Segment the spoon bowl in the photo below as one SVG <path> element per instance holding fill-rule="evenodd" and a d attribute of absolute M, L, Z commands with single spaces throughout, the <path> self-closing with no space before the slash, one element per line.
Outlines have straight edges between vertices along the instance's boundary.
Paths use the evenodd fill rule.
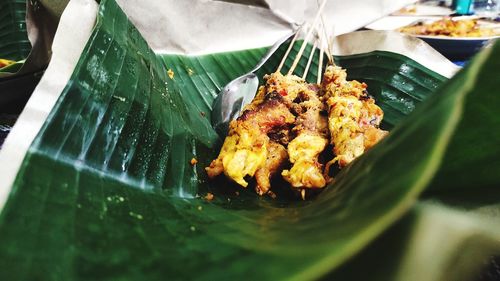
<path fill-rule="evenodd" d="M 299 29 L 300 28 L 295 28 L 293 31 L 284 37 L 279 39 L 267 52 L 255 67 L 251 71 L 231 81 L 223 88 L 214 101 L 212 105 L 212 126 L 221 137 L 226 137 L 230 121 L 238 117 L 244 106 L 250 103 L 254 98 L 259 85 L 259 78 L 255 74 L 276 51 L 279 47 L 291 37 L 296 35 Z"/>
<path fill-rule="evenodd" d="M 251 102 L 255 95 L 259 85 L 259 79 L 252 71 L 239 77 L 227 84 L 216 98 L 213 104 L 212 125 L 218 134 L 222 136 L 227 134 L 229 122 L 237 117 L 245 105 Z"/>

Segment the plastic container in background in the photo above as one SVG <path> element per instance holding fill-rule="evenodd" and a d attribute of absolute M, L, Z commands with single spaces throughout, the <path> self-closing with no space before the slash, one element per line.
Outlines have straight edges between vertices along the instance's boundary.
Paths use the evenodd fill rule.
<path fill-rule="evenodd" d="M 463 15 L 469 15 L 473 13 L 473 7 L 474 1 L 472 0 L 454 0 L 452 5 L 455 8 L 456 14 Z"/>
<path fill-rule="evenodd" d="M 475 0 L 474 3 L 474 13 L 479 16 L 484 17 L 495 18 L 498 16 L 499 10 L 499 0 Z"/>

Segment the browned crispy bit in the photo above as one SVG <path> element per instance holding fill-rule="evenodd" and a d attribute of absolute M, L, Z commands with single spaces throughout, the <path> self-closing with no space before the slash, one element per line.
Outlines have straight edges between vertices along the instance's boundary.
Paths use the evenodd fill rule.
<path fill-rule="evenodd" d="M 370 127 L 365 130 L 364 135 L 365 135 L 364 144 L 366 150 L 370 149 L 372 147 L 376 144 L 388 134 L 388 131 L 387 131 L 372 127 Z"/>
<path fill-rule="evenodd" d="M 270 183 L 270 179 L 280 168 L 287 159 L 287 153 L 286 148 L 282 145 L 273 141 L 270 141 L 268 147 L 268 154 L 264 166 L 256 171 L 255 177 L 257 183 L 256 188 L 256 192 L 260 195 L 266 194 L 269 190 L 271 186 Z"/>
<path fill-rule="evenodd" d="M 193 158 L 190 160 L 190 164 L 194 166 L 194 165 L 198 163 L 197 159 L 195 158 Z"/>
<path fill-rule="evenodd" d="M 221 158 L 217 158 L 210 163 L 209 167 L 206 167 L 205 169 L 209 178 L 214 178 L 219 175 L 223 173 L 224 169 Z"/>
<path fill-rule="evenodd" d="M 295 121 L 295 117 L 289 110 L 287 106 L 288 101 L 284 92 L 280 94 L 280 90 L 277 79 L 273 76 L 269 76 L 266 86 L 260 87 L 256 97 L 252 103 L 246 106 L 243 112 L 239 118 L 231 122 L 229 131 L 219 155 L 206 169 L 208 175 L 211 179 L 223 172 L 226 176 L 246 188 L 248 184 L 244 177 L 250 176 L 253 177 L 258 170 L 266 167 L 266 161 L 270 153 L 275 153 L 269 151 L 269 147 L 270 139 L 268 134 L 281 130 L 285 130 Z M 260 174 L 260 179 L 265 178 L 262 176 L 263 170 Z M 271 171 L 275 168 L 266 170 Z"/>
<path fill-rule="evenodd" d="M 214 195 L 212 193 L 208 192 L 205 196 L 204 199 L 208 201 L 212 201 L 214 199 Z"/>

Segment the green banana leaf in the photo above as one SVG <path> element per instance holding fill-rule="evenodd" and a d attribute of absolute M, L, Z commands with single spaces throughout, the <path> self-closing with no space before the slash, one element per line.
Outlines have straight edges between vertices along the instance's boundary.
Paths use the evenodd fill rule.
<path fill-rule="evenodd" d="M 409 281 L 428 280 L 461 280 L 465 281 L 498 280 L 498 271 L 494 268 L 488 272 L 489 255 L 497 254 L 500 250 L 498 239 L 500 232 L 497 218 L 493 219 L 488 219 L 483 216 L 445 207 L 435 203 L 426 202 L 417 204 L 402 220 L 392 227 L 358 256 L 330 274 L 324 280 L 363 280 L 369 271 L 370 280 L 405 280 Z M 432 257 L 431 263 L 428 258 Z"/>
<path fill-rule="evenodd" d="M 500 217 L 500 194 L 498 188 L 500 180 L 487 172 L 500 171 L 500 167 L 496 158 L 490 156 L 498 156 L 495 145 L 500 139 L 495 131 L 490 132 L 490 128 L 498 127 L 498 117 L 494 114 L 500 101 L 496 95 L 492 94 L 498 83 L 495 79 L 500 73 L 500 68 L 497 61 L 500 54 L 500 45 L 496 44 L 493 48 L 478 55 L 467 70 L 460 73 L 437 92 L 442 95 L 452 93 L 458 97 L 456 106 L 461 113 L 442 162 L 432 183 L 424 194 L 425 203 L 418 205 L 411 213 L 353 260 L 328 277 L 337 280 L 357 280 L 364 275 L 359 270 L 360 266 L 371 272 L 371 280 L 498 280 L 498 267 L 500 232 L 498 221 Z M 381 251 L 394 258 L 380 263 L 374 264 L 370 262 L 378 257 Z M 422 272 L 422 265 L 432 256 L 432 263 Z M 491 268 L 485 273 L 479 274 L 479 269 L 486 268 L 490 262 Z M 435 202 L 443 203 L 456 208 L 438 206 Z M 496 259 L 484 259 L 489 255 L 497 255 Z M 479 137 L 486 132 L 487 138 Z M 467 136 L 471 142 L 463 141 Z M 472 133 L 475 138 L 472 142 Z"/>
<path fill-rule="evenodd" d="M 364 80 L 386 112 L 385 126 L 393 129 L 387 138 L 340 173 L 335 182 L 316 197 L 304 202 L 281 197 L 276 200 L 258 197 L 250 190 L 239 189 L 224 181 L 208 182 L 203 169 L 216 155 L 221 141 L 210 126 L 210 105 L 218 91 L 228 81 L 251 68 L 266 50 L 260 49 L 194 57 L 154 54 L 113 0 L 101 1 L 98 22 L 69 82 L 26 156 L 0 218 L 0 238 L 4 245 L 0 250 L 0 280 L 85 280 L 98 278 L 102 280 L 227 279 L 315 279 L 337 268 L 359 252 L 408 212 L 439 169 L 461 118 L 464 95 L 455 86 L 469 80 L 476 87 L 477 71 L 486 59 L 498 57 L 498 45 L 432 96 L 445 79 L 404 56 L 385 52 L 379 52 L 338 58 L 338 63 L 348 69 L 350 78 Z M 280 49 L 258 75 L 274 71 L 284 51 Z M 478 229 L 488 234 L 495 231 L 478 222 Z M 216 194 L 213 202 L 202 199 L 208 191 Z M 411 235 L 412 219 L 409 230 L 395 232 L 402 236 Z M 166 73 L 170 68 L 176 73 L 171 80 Z M 199 164 L 192 166 L 189 162 L 194 156 Z M 413 212 L 428 214 L 417 208 Z M 314 71 L 308 79 L 315 80 Z M 433 227 L 443 227 L 438 222 Z"/>
<path fill-rule="evenodd" d="M 445 157 L 444 163 L 434 181 L 432 191 L 446 193 L 461 191 L 465 192 L 472 188 L 479 194 L 485 194 L 485 191 L 498 192 L 500 180 L 500 148 L 499 144 L 500 136 L 500 118 L 498 118 L 498 104 L 500 104 L 500 95 L 498 95 L 498 83 L 493 82 L 500 76 L 500 62 L 497 58 L 484 60 L 484 69 L 478 70 L 477 81 L 455 86 L 468 94 L 464 97 L 463 116 L 456 130 L 455 136 L 450 144 Z M 500 201 L 500 196 L 496 195 L 495 199 Z"/>
<path fill-rule="evenodd" d="M 31 45 L 28 39 L 26 28 L 26 0 L 2 0 L 0 3 L 0 58 L 8 59 L 16 61 L 25 59 L 28 55 L 31 49 Z"/>

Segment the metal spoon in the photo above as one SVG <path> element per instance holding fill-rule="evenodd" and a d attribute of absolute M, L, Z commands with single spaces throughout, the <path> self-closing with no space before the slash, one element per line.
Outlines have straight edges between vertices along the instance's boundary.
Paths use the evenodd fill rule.
<path fill-rule="evenodd" d="M 230 121 L 238 117 L 243 107 L 252 101 L 255 95 L 259 85 L 259 79 L 254 73 L 262 67 L 262 66 L 275 52 L 281 45 L 291 37 L 297 34 L 299 29 L 297 27 L 293 32 L 278 40 L 267 52 L 254 68 L 247 73 L 233 80 L 225 86 L 215 99 L 212 106 L 212 126 L 221 137 L 226 137 Z"/>

